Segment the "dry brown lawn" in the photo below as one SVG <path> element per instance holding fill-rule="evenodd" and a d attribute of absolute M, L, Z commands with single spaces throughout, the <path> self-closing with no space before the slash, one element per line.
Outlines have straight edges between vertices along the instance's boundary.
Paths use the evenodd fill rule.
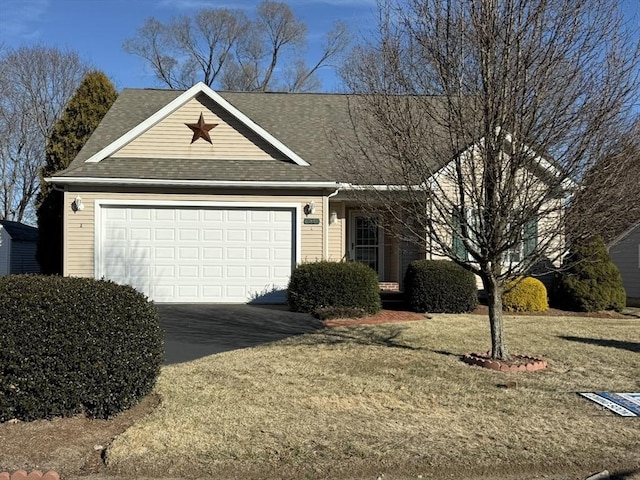
<path fill-rule="evenodd" d="M 506 317 L 506 335 L 513 353 L 542 355 L 549 363 L 548 371 L 505 374 L 466 365 L 459 360 L 462 354 L 487 348 L 489 343 L 487 318 L 473 315 L 435 315 L 430 320 L 408 323 L 331 329 L 251 349 L 234 351 L 163 369 L 156 389 L 162 400 L 160 406 L 117 438 L 107 452 L 107 472 L 117 474 L 199 478 L 371 478 L 384 473 L 386 478 L 455 478 L 490 475 L 517 478 L 562 474 L 580 478 L 597 471 L 637 472 L 640 467 L 640 418 L 622 418 L 576 395 L 580 391 L 640 391 L 640 320 L 570 317 Z M 506 383 L 517 382 L 517 387 L 503 388 Z"/>

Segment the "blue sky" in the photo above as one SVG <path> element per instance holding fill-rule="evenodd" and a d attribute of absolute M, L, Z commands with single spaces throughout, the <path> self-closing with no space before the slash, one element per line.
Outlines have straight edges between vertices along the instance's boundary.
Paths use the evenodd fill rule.
<path fill-rule="evenodd" d="M 160 86 L 142 60 L 123 51 L 122 44 L 128 38 L 132 37 L 147 17 L 152 16 L 163 22 L 177 15 L 189 15 L 204 7 L 222 7 L 246 9 L 251 14 L 259 1 L 251 0 L 0 0 L 0 43 L 13 47 L 29 44 L 42 44 L 75 51 L 109 76 L 117 88 Z M 330 30 L 335 20 L 345 21 L 356 33 L 362 25 L 371 25 L 375 12 L 376 0 L 293 0 L 288 2 L 298 17 L 307 24 L 309 32 L 307 54 L 311 59 L 320 46 L 325 33 Z M 329 71 L 322 78 L 325 89 L 330 90 L 334 81 Z"/>
<path fill-rule="evenodd" d="M 188 15 L 204 7 L 219 7 L 242 8 L 252 12 L 259 1 L 251 0 L 0 0 L 0 44 L 11 47 L 34 44 L 41 44 L 75 51 L 83 58 L 108 75 L 119 90 L 125 87 L 147 87 L 160 86 L 142 60 L 123 51 L 122 44 L 125 39 L 132 37 L 147 17 L 152 16 L 163 21 L 180 14 Z M 356 37 L 375 26 L 376 0 L 288 0 L 297 16 L 307 24 L 309 30 L 307 54 L 311 60 L 319 48 L 324 34 L 329 30 L 336 19 L 347 23 Z M 640 0 L 623 0 L 624 12 L 640 36 Z M 325 90 L 333 90 L 336 82 L 329 70 L 322 77 Z"/>

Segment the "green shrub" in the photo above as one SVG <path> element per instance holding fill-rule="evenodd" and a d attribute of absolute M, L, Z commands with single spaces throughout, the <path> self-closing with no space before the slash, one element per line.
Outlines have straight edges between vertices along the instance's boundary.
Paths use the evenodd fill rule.
<path fill-rule="evenodd" d="M 288 287 L 287 296 L 289 307 L 293 311 L 310 313 L 318 317 L 328 318 L 333 315 L 343 315 L 345 311 L 360 311 L 364 314 L 375 314 L 381 310 L 381 304 L 377 274 L 370 268 L 363 264 L 356 262 L 337 262 L 322 261 L 311 263 L 300 264 L 292 274 Z"/>
<path fill-rule="evenodd" d="M 552 286 L 552 301 L 559 307 L 572 310 L 589 312 L 593 311 L 610 310 L 622 311 L 626 303 L 626 293 L 619 270 L 611 260 L 604 244 L 601 238 L 597 237 L 581 245 L 573 245 L 563 264 L 562 272 L 555 276 Z"/>
<path fill-rule="evenodd" d="M 548 307 L 547 291 L 545 286 L 540 280 L 530 277 L 525 277 L 514 280 L 508 283 L 505 287 L 502 299 L 503 306 L 503 310 L 510 312 L 539 312 L 546 311 Z"/>
<path fill-rule="evenodd" d="M 453 262 L 445 260 L 418 260 L 411 263 L 407 269 L 404 283 L 405 297 L 409 307 L 413 310 L 419 312 L 446 313 L 460 313 L 474 310 L 478 303 L 476 280 L 474 275 Z"/>
<path fill-rule="evenodd" d="M 16 275 L 0 278 L 0 423 L 15 417 L 25 421 L 56 416 L 68 416 L 82 412 L 94 418 L 107 418 L 134 405 L 151 391 L 159 372 L 163 354 L 162 339 L 157 310 L 144 296 L 131 287 L 85 278 L 66 278 L 55 276 Z"/>

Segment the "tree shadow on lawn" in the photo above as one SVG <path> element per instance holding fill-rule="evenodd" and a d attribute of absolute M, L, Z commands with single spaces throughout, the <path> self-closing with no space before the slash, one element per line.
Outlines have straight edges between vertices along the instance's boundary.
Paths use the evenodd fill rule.
<path fill-rule="evenodd" d="M 640 474 L 640 469 L 633 469 L 635 470 L 630 470 L 619 472 L 617 472 L 607 478 L 610 480 L 631 480 L 635 478 L 638 478 L 637 475 Z"/>
<path fill-rule="evenodd" d="M 306 345 L 325 345 L 352 344 L 370 346 L 379 346 L 417 351 L 421 350 L 449 356 L 461 357 L 461 354 L 440 350 L 435 350 L 423 347 L 410 345 L 399 340 L 403 331 L 408 328 L 390 325 L 388 326 L 379 326 L 372 328 L 365 326 L 354 326 L 346 328 L 330 328 L 295 340 Z"/>
<path fill-rule="evenodd" d="M 620 349 L 628 350 L 632 352 L 640 352 L 640 343 L 636 342 L 614 340 L 612 339 L 603 339 L 582 337 L 570 336 L 564 336 L 562 335 L 557 337 L 559 338 L 570 341 L 601 346 L 610 347 Z"/>

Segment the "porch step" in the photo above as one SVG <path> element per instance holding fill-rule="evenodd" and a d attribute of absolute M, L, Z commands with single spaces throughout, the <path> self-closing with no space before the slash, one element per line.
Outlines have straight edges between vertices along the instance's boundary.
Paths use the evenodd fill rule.
<path fill-rule="evenodd" d="M 382 292 L 390 291 L 391 292 L 399 292 L 399 284 L 396 282 L 379 282 L 379 287 Z"/>
<path fill-rule="evenodd" d="M 397 291 L 381 291 L 380 295 L 383 308 L 389 310 L 395 310 L 399 311 L 406 310 L 405 301 L 403 292 Z"/>

